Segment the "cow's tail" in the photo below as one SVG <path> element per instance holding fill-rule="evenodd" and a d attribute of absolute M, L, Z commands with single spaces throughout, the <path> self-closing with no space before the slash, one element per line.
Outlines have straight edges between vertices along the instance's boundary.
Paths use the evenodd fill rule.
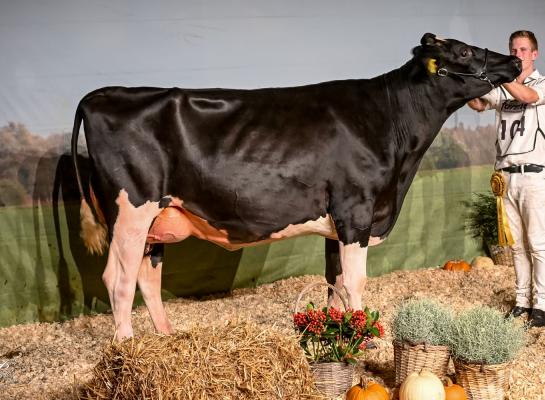
<path fill-rule="evenodd" d="M 78 145 L 78 138 L 83 115 L 80 103 L 76 111 L 72 135 L 71 144 L 72 159 L 74 166 L 77 183 L 81 198 L 80 215 L 81 230 L 80 235 L 88 251 L 92 254 L 102 254 L 108 245 L 107 238 L 107 228 L 95 197 L 90 186 L 89 193 L 90 201 L 86 199 L 79 168 L 77 151 Z"/>

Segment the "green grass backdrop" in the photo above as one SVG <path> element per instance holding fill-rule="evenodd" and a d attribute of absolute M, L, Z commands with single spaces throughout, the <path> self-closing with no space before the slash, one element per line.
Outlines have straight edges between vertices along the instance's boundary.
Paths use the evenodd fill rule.
<path fill-rule="evenodd" d="M 5 207 L 0 209 L 0 326 L 36 321 L 54 321 L 72 317 L 84 312 L 103 311 L 108 308 L 108 298 L 100 277 L 107 258 L 87 255 L 79 237 L 79 204 L 58 205 L 58 219 L 51 204 L 36 203 L 31 207 Z M 419 172 L 414 180 L 394 229 L 386 241 L 370 249 L 367 265 L 368 276 L 376 276 L 400 269 L 414 269 L 441 265 L 449 258 L 464 258 L 468 260 L 481 253 L 480 244 L 464 232 L 464 207 L 460 201 L 469 200 L 472 192 L 489 190 L 489 178 L 492 171 L 491 165 L 464 168 Z M 307 274 L 323 274 L 325 267 L 323 237 L 307 236 L 230 252 L 212 244 L 192 238 L 178 244 L 166 246 L 163 279 L 164 298 L 176 296 L 195 296 L 262 284 L 291 276 Z"/>

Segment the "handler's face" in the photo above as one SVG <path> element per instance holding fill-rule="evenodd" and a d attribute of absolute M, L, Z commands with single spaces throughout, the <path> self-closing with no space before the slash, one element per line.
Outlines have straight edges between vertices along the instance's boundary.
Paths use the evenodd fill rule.
<path fill-rule="evenodd" d="M 514 38 L 511 44 L 510 54 L 515 56 L 522 60 L 522 68 L 524 72 L 529 69 L 533 69 L 534 62 L 538 55 L 538 51 L 532 48 L 531 41 L 527 38 L 524 37 Z"/>

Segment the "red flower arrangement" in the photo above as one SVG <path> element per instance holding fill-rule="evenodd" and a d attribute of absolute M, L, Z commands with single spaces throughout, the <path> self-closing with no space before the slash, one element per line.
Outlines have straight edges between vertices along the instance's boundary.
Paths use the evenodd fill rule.
<path fill-rule="evenodd" d="M 379 313 L 375 311 L 370 311 L 366 306 L 364 310 L 353 310 L 349 309 L 344 312 L 335 308 L 315 309 L 314 303 L 308 303 L 305 312 L 298 312 L 293 315 L 294 326 L 300 334 L 300 344 L 308 358 L 315 362 L 346 362 L 355 364 L 357 356 L 361 355 L 367 344 L 374 337 L 380 337 L 384 336 L 384 330 L 379 321 Z"/>

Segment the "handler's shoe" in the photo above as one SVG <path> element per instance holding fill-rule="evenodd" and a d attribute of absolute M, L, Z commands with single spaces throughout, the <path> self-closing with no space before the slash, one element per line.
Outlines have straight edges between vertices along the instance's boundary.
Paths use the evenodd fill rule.
<path fill-rule="evenodd" d="M 528 313 L 528 315 L 531 315 L 532 311 L 532 308 L 527 308 L 519 306 L 514 306 L 510 312 L 506 314 L 506 318 L 512 317 L 516 318 L 521 316 L 525 313 Z"/>
<path fill-rule="evenodd" d="M 533 310 L 529 318 L 528 325 L 528 327 L 544 327 L 545 325 L 545 311 L 544 311 L 537 309 L 533 309 Z"/>

